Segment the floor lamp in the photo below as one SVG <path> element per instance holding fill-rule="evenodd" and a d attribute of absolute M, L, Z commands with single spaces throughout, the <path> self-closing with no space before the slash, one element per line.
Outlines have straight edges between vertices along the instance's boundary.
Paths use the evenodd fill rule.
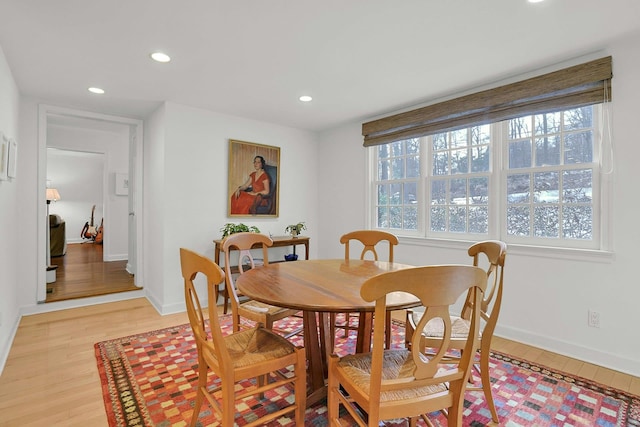
<path fill-rule="evenodd" d="M 50 231 L 49 206 L 52 201 L 56 201 L 60 199 L 60 195 L 57 189 L 47 188 L 46 191 L 47 215 L 46 227 L 47 243 L 47 264 L 46 283 L 52 283 L 56 281 L 56 272 L 57 266 L 52 266 L 51 263 Z"/>

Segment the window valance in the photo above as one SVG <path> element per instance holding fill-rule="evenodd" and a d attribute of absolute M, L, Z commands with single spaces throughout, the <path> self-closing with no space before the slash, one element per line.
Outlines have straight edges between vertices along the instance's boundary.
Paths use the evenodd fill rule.
<path fill-rule="evenodd" d="M 364 146 L 373 146 L 409 138 L 423 136 L 444 131 L 505 120 L 524 115 L 555 111 L 603 102 L 611 100 L 612 56 L 609 56 L 510 84 L 490 89 L 368 122 L 362 125 L 362 133 L 364 137 Z"/>

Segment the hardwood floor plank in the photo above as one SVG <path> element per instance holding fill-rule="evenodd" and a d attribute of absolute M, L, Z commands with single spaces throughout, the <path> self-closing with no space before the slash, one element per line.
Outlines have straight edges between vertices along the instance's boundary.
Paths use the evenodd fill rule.
<path fill-rule="evenodd" d="M 631 385 L 632 377 L 629 376 L 616 371 L 612 371 L 614 372 L 613 377 L 609 382 L 612 388 L 616 388 L 621 390 L 630 391 Z"/>
<path fill-rule="evenodd" d="M 583 363 L 578 373 L 576 374 L 586 379 L 593 380 L 596 376 L 596 375 L 598 368 L 597 366 L 586 363 Z"/>

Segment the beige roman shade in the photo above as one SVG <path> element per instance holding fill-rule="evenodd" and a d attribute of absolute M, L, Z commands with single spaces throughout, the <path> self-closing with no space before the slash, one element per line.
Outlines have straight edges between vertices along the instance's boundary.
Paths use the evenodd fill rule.
<path fill-rule="evenodd" d="M 439 132 L 505 120 L 525 115 L 554 111 L 598 103 L 611 100 L 612 57 L 610 56 L 510 84 L 490 89 L 372 121 L 362 124 L 364 146 L 373 146 L 409 138 L 429 135 Z"/>

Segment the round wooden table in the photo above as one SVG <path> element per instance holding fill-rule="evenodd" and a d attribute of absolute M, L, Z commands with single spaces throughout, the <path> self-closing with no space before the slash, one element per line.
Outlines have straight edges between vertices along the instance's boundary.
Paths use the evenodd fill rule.
<path fill-rule="evenodd" d="M 366 280 L 381 273 L 414 267 L 410 265 L 378 261 L 360 260 L 328 259 L 330 260 L 309 260 L 292 262 L 274 263 L 253 269 L 239 276 L 236 283 L 240 292 L 250 298 L 265 303 L 282 307 L 297 309 L 303 311 L 304 341 L 309 367 L 309 379 L 308 384 L 311 392 L 308 398 L 309 405 L 326 396 L 325 380 L 327 373 L 327 361 L 332 349 L 332 339 L 330 335 L 329 312 L 361 312 L 370 318 L 375 308 L 375 302 L 365 302 L 360 295 L 360 288 Z M 403 309 L 415 307 L 421 303 L 412 295 L 401 293 L 394 293 L 387 296 L 387 308 L 392 309 Z M 370 348 L 371 330 L 361 329 L 358 334 L 357 352 Z M 371 323 L 366 321 L 360 323 L 367 326 Z M 320 322 L 319 329 L 316 314 Z"/>

